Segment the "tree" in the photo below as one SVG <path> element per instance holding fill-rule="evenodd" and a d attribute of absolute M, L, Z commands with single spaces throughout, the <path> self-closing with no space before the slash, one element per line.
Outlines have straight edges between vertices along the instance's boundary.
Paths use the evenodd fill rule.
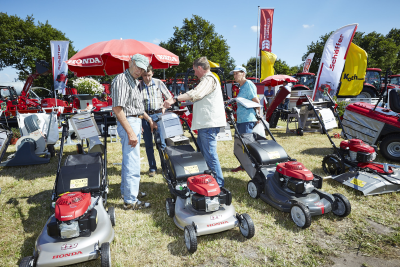
<path fill-rule="evenodd" d="M 242 66 L 246 68 L 247 74 L 246 76 L 249 77 L 256 77 L 256 57 L 251 57 L 247 62 L 246 64 L 242 64 Z M 260 62 L 258 57 L 258 59 L 258 65 Z M 260 68 L 259 64 L 257 67 Z"/>
<path fill-rule="evenodd" d="M 276 75 L 277 74 L 284 74 L 289 75 L 290 73 L 290 68 L 285 61 L 282 60 L 278 58 L 275 62 L 274 67 Z"/>
<path fill-rule="evenodd" d="M 399 48 L 399 51 L 398 51 L 396 60 L 392 67 L 392 72 L 396 74 L 400 74 L 400 29 L 398 29 L 392 28 L 389 32 L 386 37 L 389 38 L 391 38 L 394 42 Z"/>
<path fill-rule="evenodd" d="M 166 77 L 175 77 L 175 73 L 185 73 L 188 68 L 192 68 L 194 60 L 202 56 L 206 56 L 210 60 L 218 64 L 225 69 L 225 75 L 234 68 L 234 60 L 230 57 L 228 44 L 222 35 L 218 35 L 215 31 L 215 26 L 209 22 L 197 15 L 193 15 L 191 19 L 186 18 L 185 17 L 182 28 L 174 27 L 174 35 L 166 42 L 161 42 L 160 46 L 179 56 L 180 64 L 167 70 L 166 71 Z"/>
<path fill-rule="evenodd" d="M 10 16 L 4 13 L 0 13 L 0 70 L 6 67 L 13 67 L 19 71 L 19 80 L 25 80 L 28 76 L 36 71 L 35 62 L 38 60 L 45 60 L 51 68 L 51 57 L 50 40 L 66 40 L 70 41 L 69 49 L 68 53 L 70 57 L 76 53 L 71 41 L 60 31 L 54 28 L 47 22 L 44 24 L 40 22 L 35 25 L 33 16 L 27 16 L 25 20 L 22 19 L 16 16 Z M 52 75 L 48 75 L 46 76 L 41 76 L 34 81 L 35 85 L 51 88 L 52 84 Z"/>

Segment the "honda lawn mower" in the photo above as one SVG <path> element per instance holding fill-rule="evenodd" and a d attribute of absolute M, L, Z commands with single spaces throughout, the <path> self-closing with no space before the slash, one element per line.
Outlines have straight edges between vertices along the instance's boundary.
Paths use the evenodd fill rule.
<path fill-rule="evenodd" d="M 165 179 L 172 197 L 166 199 L 166 211 L 168 216 L 173 218 L 174 222 L 179 229 L 184 230 L 184 236 L 187 249 L 190 253 L 194 253 L 197 249 L 197 237 L 229 230 L 238 226 L 242 235 L 249 239 L 254 236 L 255 230 L 253 222 L 251 218 L 248 214 L 238 214 L 231 203 L 232 199 L 231 192 L 223 187 L 220 188 L 217 182 L 207 164 L 200 150 L 193 133 L 186 120 L 180 118 L 174 113 L 166 113 L 159 118 L 160 124 L 160 128 L 166 138 L 166 148 L 162 151 L 160 136 L 157 132 L 155 135 L 155 143 L 160 156 L 163 176 Z M 183 130 L 180 119 L 186 124 L 196 147 L 197 151 L 190 145 L 189 138 L 183 135 Z"/>
<path fill-rule="evenodd" d="M 98 153 L 68 155 L 63 166 L 61 166 L 64 142 L 68 135 L 68 122 L 62 121 L 62 134 L 56 178 L 52 196 L 54 212 L 50 217 L 35 243 L 34 255 L 22 259 L 19 266 L 63 266 L 83 262 L 101 257 L 101 266 L 111 266 L 110 245 L 114 238 L 115 212 L 113 206 L 106 211 L 104 206 L 108 191 L 107 166 L 106 148 L 104 154 Z M 104 139 L 104 146 L 106 147 L 107 127 L 105 127 Z M 106 116 L 103 117 L 107 126 Z"/>
<path fill-rule="evenodd" d="M 234 143 L 234 153 L 241 165 L 251 178 L 247 185 L 247 189 L 250 196 L 255 199 L 259 197 L 265 202 L 275 208 L 284 212 L 289 212 L 294 223 L 299 227 L 304 229 L 311 225 L 311 216 L 321 215 L 331 212 L 340 217 L 345 217 L 349 215 L 351 211 L 351 205 L 346 197 L 337 193 L 332 195 L 321 190 L 323 179 L 309 170 L 301 163 L 289 157 L 283 147 L 278 144 L 265 122 L 257 113 L 256 118 L 263 123 L 272 140 L 269 140 L 255 133 L 237 134 L 238 130 L 232 115 L 232 109 L 226 105 L 225 109 L 231 124 L 235 127 L 236 131 Z"/>
<path fill-rule="evenodd" d="M 380 163 L 374 162 L 376 155 L 376 146 L 372 146 L 359 139 L 352 139 L 341 141 L 339 148 L 334 143 L 326 129 L 325 124 L 318 114 L 311 99 L 308 98 L 309 109 L 313 109 L 316 115 L 334 150 L 334 153 L 328 155 L 323 158 L 322 165 L 324 172 L 330 176 L 330 178 L 354 189 L 360 191 L 365 195 L 373 195 L 400 191 L 400 166 L 384 163 Z M 329 106 L 333 113 L 336 117 L 342 130 L 342 135 L 345 140 L 349 138 L 334 107 L 335 103 L 329 95 L 330 102 Z"/>

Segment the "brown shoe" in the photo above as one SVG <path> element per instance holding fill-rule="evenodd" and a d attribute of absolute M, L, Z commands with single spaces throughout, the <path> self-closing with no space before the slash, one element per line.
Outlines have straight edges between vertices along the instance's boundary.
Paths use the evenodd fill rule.
<path fill-rule="evenodd" d="M 149 171 L 149 177 L 153 177 L 157 174 L 156 173 L 155 171 L 151 171 L 150 173 Z"/>
<path fill-rule="evenodd" d="M 243 166 L 240 166 L 234 169 L 231 169 L 231 172 L 236 172 L 245 170 L 241 167 Z"/>

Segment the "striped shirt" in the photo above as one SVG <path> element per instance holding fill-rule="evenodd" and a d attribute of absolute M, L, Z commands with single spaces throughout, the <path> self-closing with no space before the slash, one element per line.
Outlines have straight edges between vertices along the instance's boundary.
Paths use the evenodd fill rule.
<path fill-rule="evenodd" d="M 129 68 L 122 73 L 116 76 L 113 80 L 111 84 L 111 88 L 112 106 L 114 107 L 121 106 L 126 116 L 136 115 L 140 115 L 144 113 L 144 108 L 142 95 L 139 89 L 139 81 L 132 76 L 129 72 Z M 115 117 L 115 114 L 112 115 Z"/>
<path fill-rule="evenodd" d="M 206 96 L 213 92 L 217 87 L 216 80 L 209 76 L 210 75 L 205 74 L 200 80 L 200 82 L 194 89 L 187 92 L 187 93 L 191 98 L 193 102 L 195 102 L 202 99 Z M 210 71 L 211 75 L 214 75 L 211 73 Z"/>
<path fill-rule="evenodd" d="M 139 89 L 141 90 L 144 103 L 144 107 L 146 112 L 150 111 L 157 110 L 163 107 L 163 101 L 164 103 L 163 96 L 165 100 L 169 99 L 173 96 L 171 94 L 165 85 L 161 80 L 153 78 L 149 86 L 145 84 L 143 80 L 140 83 Z"/>

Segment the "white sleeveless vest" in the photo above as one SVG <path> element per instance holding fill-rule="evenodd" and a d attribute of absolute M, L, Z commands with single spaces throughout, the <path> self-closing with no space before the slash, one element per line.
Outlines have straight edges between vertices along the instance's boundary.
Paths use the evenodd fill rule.
<path fill-rule="evenodd" d="M 202 99 L 197 101 L 193 104 L 193 109 L 192 130 L 202 129 L 205 128 L 222 127 L 226 126 L 226 119 L 223 100 L 222 92 L 220 84 L 216 77 L 210 72 L 204 75 L 211 76 L 214 80 L 216 85 L 216 89 Z"/>

